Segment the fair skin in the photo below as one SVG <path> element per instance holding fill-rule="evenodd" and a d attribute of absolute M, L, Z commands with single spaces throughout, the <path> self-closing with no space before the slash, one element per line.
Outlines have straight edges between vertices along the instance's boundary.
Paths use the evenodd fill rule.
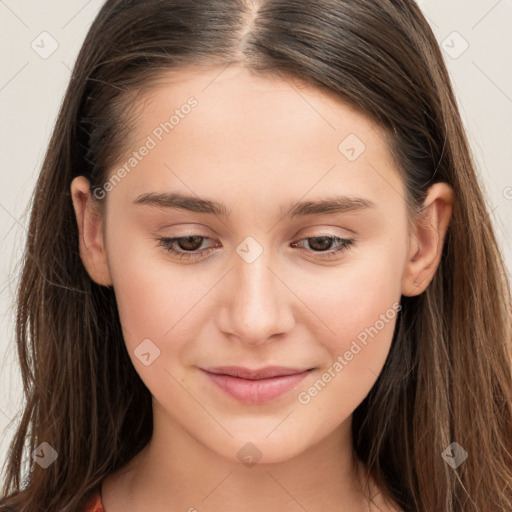
<path fill-rule="evenodd" d="M 372 326 L 404 296 L 419 295 L 428 286 L 440 261 L 442 246 L 452 211 L 453 193 L 446 184 L 435 184 L 428 190 L 422 223 L 408 224 L 404 185 L 390 157 L 385 138 L 375 124 L 332 95 L 292 80 L 261 78 L 237 67 L 226 70 L 190 69 L 182 72 L 179 81 L 163 80 L 140 104 L 133 140 L 112 175 L 164 120 L 192 96 L 199 102 L 136 166 L 107 195 L 104 215 L 96 214 L 87 179 L 78 176 L 70 186 L 79 229 L 81 259 L 94 282 L 115 289 L 126 346 L 136 371 L 153 395 L 154 430 L 151 441 L 135 459 L 105 480 L 101 492 L 106 512 L 242 510 L 246 512 L 398 510 L 372 487 L 374 505 L 369 509 L 355 475 L 362 467 L 352 465 L 351 415 L 372 388 L 389 353 L 396 317 L 381 324 L 377 333 L 322 389 L 305 404 L 298 401 L 326 373 L 366 327 Z M 246 403 L 220 390 L 199 368 L 230 365 L 256 369 L 274 365 L 312 370 L 294 389 L 264 403 Z M 229 217 L 134 202 L 142 194 L 172 192 L 225 204 Z M 336 196 L 365 199 L 371 206 L 287 218 L 284 213 L 297 202 L 326 200 Z M 205 237 L 173 244 L 176 251 L 197 253 L 197 258 L 183 259 L 166 251 L 156 237 Z M 351 133 L 367 146 L 352 162 L 337 147 Z M 161 352 L 147 367 L 133 351 L 148 338 Z M 249 468 L 236 454 L 250 442 L 262 456 Z M 325 243 L 326 236 L 355 240 L 336 254 L 337 242 Z M 241 257 L 240 246 L 257 257 L 250 261 Z M 250 235 L 256 245 L 244 245 Z"/>

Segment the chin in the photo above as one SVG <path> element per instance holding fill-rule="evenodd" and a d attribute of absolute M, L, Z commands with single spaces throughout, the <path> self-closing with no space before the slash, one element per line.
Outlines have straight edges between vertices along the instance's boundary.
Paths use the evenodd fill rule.
<path fill-rule="evenodd" d="M 303 433 L 281 432 L 280 436 L 276 431 L 268 435 L 275 427 L 275 423 L 273 427 L 264 431 L 248 430 L 242 435 L 236 435 L 228 440 L 224 439 L 222 443 L 216 441 L 214 444 L 208 443 L 209 447 L 218 454 L 232 462 L 242 464 L 250 468 L 256 465 L 281 463 L 295 458 L 308 448 L 309 445 L 296 442 L 299 438 L 304 443 L 304 437 Z"/>

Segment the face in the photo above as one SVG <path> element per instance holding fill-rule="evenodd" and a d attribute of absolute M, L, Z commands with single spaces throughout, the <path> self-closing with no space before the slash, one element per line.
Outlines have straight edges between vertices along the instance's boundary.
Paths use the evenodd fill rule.
<path fill-rule="evenodd" d="M 264 462 L 276 462 L 295 456 L 347 425 L 353 412 L 372 388 L 389 352 L 411 252 L 404 184 L 393 163 L 384 136 L 375 124 L 332 95 L 296 81 L 256 77 L 239 67 L 222 71 L 198 70 L 182 72 L 177 80 L 163 80 L 141 103 L 129 149 L 110 173 L 101 235 L 108 278 L 114 287 L 127 348 L 136 370 L 153 395 L 155 420 L 181 430 L 206 447 L 236 462 L 247 442 L 256 446 Z M 83 256 L 92 278 L 102 266 Z M 278 366 L 276 371 L 250 373 Z"/>

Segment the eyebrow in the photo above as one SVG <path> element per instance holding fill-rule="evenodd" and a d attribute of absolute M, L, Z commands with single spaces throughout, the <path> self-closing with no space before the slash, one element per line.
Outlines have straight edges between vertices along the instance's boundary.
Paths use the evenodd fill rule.
<path fill-rule="evenodd" d="M 154 207 L 178 209 L 199 213 L 211 214 L 219 217 L 228 218 L 230 214 L 225 204 L 216 201 L 175 193 L 146 193 L 137 197 L 133 204 L 140 205 L 148 205 Z M 314 215 L 342 213 L 370 209 L 375 207 L 375 203 L 367 199 L 363 198 L 347 196 L 336 196 L 325 199 L 316 201 L 309 201 L 294 203 L 283 215 L 283 209 L 281 208 L 282 215 L 291 219 Z"/>

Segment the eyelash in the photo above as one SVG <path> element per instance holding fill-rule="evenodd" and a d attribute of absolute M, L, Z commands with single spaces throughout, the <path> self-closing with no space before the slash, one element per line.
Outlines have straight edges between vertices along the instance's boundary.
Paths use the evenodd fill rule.
<path fill-rule="evenodd" d="M 197 259 L 202 257 L 205 252 L 213 250 L 213 247 L 207 249 L 199 250 L 199 252 L 185 252 L 179 251 L 174 248 L 174 244 L 178 241 L 193 237 L 207 239 L 209 238 L 199 235 L 195 235 L 191 234 L 186 236 L 169 238 L 170 237 L 162 237 L 156 238 L 160 246 L 161 246 L 169 253 L 180 257 L 178 259 Z M 319 239 L 328 239 L 339 244 L 336 249 L 326 252 L 311 250 L 314 253 L 320 257 L 326 259 L 331 258 L 342 252 L 347 250 L 354 244 L 355 240 L 351 239 L 343 238 L 332 235 L 320 235 L 312 237 L 308 237 L 292 242 L 292 246 L 304 240 Z"/>

